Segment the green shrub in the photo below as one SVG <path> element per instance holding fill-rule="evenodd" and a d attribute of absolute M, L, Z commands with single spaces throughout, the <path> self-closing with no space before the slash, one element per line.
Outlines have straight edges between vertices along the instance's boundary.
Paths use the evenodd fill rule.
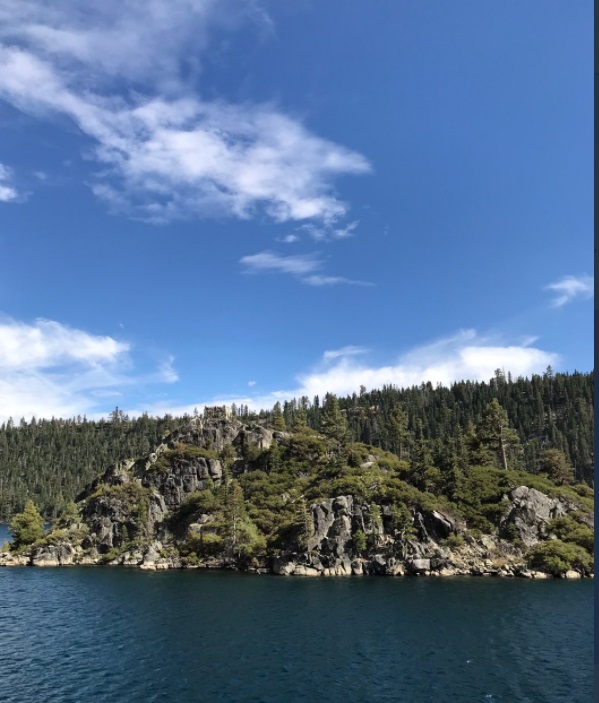
<path fill-rule="evenodd" d="M 174 464 L 178 461 L 185 460 L 189 461 L 195 458 L 202 458 L 216 460 L 220 459 L 218 453 L 213 450 L 187 444 L 179 443 L 172 449 L 167 450 L 158 456 L 156 461 L 151 468 L 160 471 L 166 472 L 171 470 Z"/>
<path fill-rule="evenodd" d="M 482 514 L 491 524 L 495 525 L 499 524 L 506 511 L 506 507 L 505 503 L 501 502 L 494 504 L 488 504 L 482 505 L 480 509 Z"/>
<path fill-rule="evenodd" d="M 412 515 L 404 503 L 397 505 L 392 505 L 390 511 L 390 515 L 388 519 L 388 527 L 393 532 L 399 532 L 405 540 L 415 537 L 416 531 Z"/>
<path fill-rule="evenodd" d="M 99 564 L 105 565 L 115 560 L 119 557 L 126 551 L 125 547 L 114 547 L 107 552 L 101 555 L 99 559 Z"/>
<path fill-rule="evenodd" d="M 56 521 L 56 525 L 59 527 L 67 527 L 80 521 L 79 511 L 75 501 L 68 501 L 65 505 Z"/>
<path fill-rule="evenodd" d="M 463 510 L 469 529 L 471 533 L 475 532 L 482 536 L 482 533 L 491 534 L 495 531 L 494 525 L 485 517 L 469 506 L 465 506 Z"/>
<path fill-rule="evenodd" d="M 475 541 L 480 540 L 483 534 L 480 529 L 476 528 L 471 528 L 466 531 L 465 536 L 465 540 L 470 544 L 474 543 Z"/>
<path fill-rule="evenodd" d="M 444 540 L 442 540 L 442 544 L 450 549 L 458 549 L 464 545 L 464 538 L 460 535 L 452 533 Z"/>
<path fill-rule="evenodd" d="M 131 512 L 137 509 L 141 500 L 146 499 L 151 495 L 151 489 L 143 487 L 138 483 L 133 481 L 124 484 L 112 485 L 101 484 L 89 498 L 88 502 L 99 499 L 111 500 L 119 503 L 124 510 Z"/>
<path fill-rule="evenodd" d="M 181 562 L 183 566 L 196 566 L 200 564 L 200 561 L 197 554 L 193 552 L 181 558 Z"/>
<path fill-rule="evenodd" d="M 67 539 L 68 532 L 64 529 L 57 529 L 49 532 L 34 543 L 35 547 L 42 547 L 56 544 Z"/>
<path fill-rule="evenodd" d="M 571 569 L 575 569 L 585 573 L 590 573 L 593 568 L 593 558 L 587 551 L 578 545 L 571 543 L 566 543 L 558 539 L 538 544 L 527 552 L 527 559 L 530 566 L 556 575 L 560 575 Z"/>
<path fill-rule="evenodd" d="M 594 498 L 594 491 L 588 484 L 580 483 L 572 486 L 572 490 L 578 494 L 578 495 L 583 497 Z"/>
<path fill-rule="evenodd" d="M 513 522 L 504 526 L 500 532 L 500 536 L 504 539 L 508 541 L 513 542 L 520 539 L 519 533 L 517 528 Z"/>
<path fill-rule="evenodd" d="M 209 533 L 203 533 L 199 538 L 197 544 L 197 552 L 200 556 L 207 557 L 213 557 L 222 553 L 225 546 L 225 542 L 223 538 L 217 534 L 208 532 Z"/>
<path fill-rule="evenodd" d="M 354 551 L 358 554 L 363 553 L 366 548 L 367 542 L 365 533 L 361 530 L 356 530 L 352 536 Z"/>
<path fill-rule="evenodd" d="M 222 501 L 220 496 L 215 495 L 211 488 L 190 493 L 177 510 L 170 514 L 166 521 L 170 530 L 180 537 L 184 536 L 188 526 L 198 516 L 202 514 L 212 514 L 218 512 L 222 507 Z"/>
<path fill-rule="evenodd" d="M 565 542 L 570 542 L 578 545 L 590 552 L 594 551 L 594 531 L 586 525 L 579 523 L 569 515 L 556 518 L 547 525 L 547 534 L 553 534 L 559 539 Z"/>
<path fill-rule="evenodd" d="M 405 478 L 409 474 L 410 466 L 408 462 L 400 459 L 393 455 L 386 455 L 377 459 L 376 463 L 379 468 L 384 471 L 396 473 L 399 477 Z"/>

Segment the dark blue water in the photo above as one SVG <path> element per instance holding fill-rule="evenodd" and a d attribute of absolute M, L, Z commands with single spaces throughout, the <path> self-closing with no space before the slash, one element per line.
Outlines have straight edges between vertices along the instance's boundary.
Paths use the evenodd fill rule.
<path fill-rule="evenodd" d="M 481 579 L 383 578 L 370 577 L 305 579 L 220 573 L 181 572 L 149 573 L 121 568 L 0 568 L 0 700 L 9 702 L 116 703 L 221 701 L 274 703 L 302 701 L 313 702 L 381 701 L 482 703 L 517 702 L 585 703 L 592 700 L 592 581 L 577 582 Z"/>

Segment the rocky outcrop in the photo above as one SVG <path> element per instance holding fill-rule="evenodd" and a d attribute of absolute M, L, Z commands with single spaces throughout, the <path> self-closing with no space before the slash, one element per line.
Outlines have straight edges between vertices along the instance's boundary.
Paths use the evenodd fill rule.
<path fill-rule="evenodd" d="M 313 533 L 308 542 L 308 550 L 317 552 L 328 562 L 334 562 L 339 559 L 349 559 L 349 555 L 352 551 L 352 518 L 361 521 L 363 514 L 359 507 L 355 512 L 353 496 L 339 496 L 339 497 L 311 506 L 311 515 L 313 527 Z"/>
<path fill-rule="evenodd" d="M 31 565 L 36 566 L 48 567 L 57 566 L 70 566 L 76 563 L 76 550 L 69 542 L 49 545 L 36 549 L 32 554 L 30 561 Z"/>
<path fill-rule="evenodd" d="M 302 553 L 292 552 L 279 556 L 273 567 L 275 573 L 287 575 L 291 574 L 354 575 L 366 574 L 387 575 L 420 574 L 443 570 L 452 565 L 449 554 L 430 535 L 449 535 L 455 528 L 457 521 L 436 511 L 415 513 L 412 519 L 415 527 L 421 525 L 423 529 L 418 539 L 410 540 L 398 539 L 395 530 L 386 528 L 385 514 L 390 512 L 385 505 L 381 511 L 383 517 L 382 524 L 372 512 L 372 507 L 358 502 L 351 494 L 320 502 L 310 506 L 312 533 L 309 538 L 306 551 Z M 355 537 L 358 532 L 368 536 L 368 546 L 362 551 Z M 425 525 L 429 526 L 430 533 L 426 530 Z"/>
<path fill-rule="evenodd" d="M 25 566 L 29 565 L 30 561 L 30 555 L 13 554 L 9 552 L 2 552 L 0 555 L 0 567 Z"/>
<path fill-rule="evenodd" d="M 186 427 L 173 433 L 168 439 L 169 443 L 179 442 L 219 452 L 223 450 L 225 446 L 233 444 L 245 426 L 237 419 L 221 417 L 221 418 L 196 418 Z"/>
<path fill-rule="evenodd" d="M 246 537 L 256 533 L 259 519 L 248 518 L 247 497 L 240 486 L 253 484 L 245 472 L 258 471 L 256 486 L 267 479 L 263 452 L 276 444 L 289 447 L 290 434 L 255 424 L 245 425 L 221 412 L 205 418 L 195 418 L 186 427 L 165 437 L 153 452 L 137 460 L 126 460 L 110 468 L 79 497 L 82 522 L 66 535 L 62 530 L 33 546 L 27 554 L 0 558 L 0 565 L 15 565 L 23 562 L 37 566 L 64 566 L 74 564 L 105 564 L 138 567 L 147 571 L 175 568 L 233 568 L 295 576 L 405 575 L 421 576 L 484 575 L 543 578 L 525 566 L 524 550 L 547 538 L 547 526 L 551 520 L 581 507 L 524 486 L 511 489 L 500 505 L 504 506 L 498 529 L 490 535 L 468 530 L 465 521 L 452 512 L 450 502 L 406 490 L 406 504 L 393 504 L 382 490 L 375 505 L 348 493 L 310 504 L 298 503 L 298 494 L 285 492 L 273 497 L 273 513 L 282 502 L 298 514 L 271 532 L 268 549 L 264 548 L 264 536 L 258 535 L 260 547 L 245 553 L 236 548 L 230 531 L 246 529 Z M 224 460 L 237 492 L 222 497 Z M 378 460 L 374 454 L 365 454 L 361 470 L 368 472 Z M 216 458 L 225 446 L 228 451 Z M 268 515 L 269 508 L 258 515 Z M 315 460 L 311 455 L 303 462 Z"/>
<path fill-rule="evenodd" d="M 417 520 L 420 532 L 424 539 L 438 540 L 447 538 L 452 534 L 465 529 L 465 524 L 448 515 L 436 510 L 432 510 L 427 512 L 417 514 Z"/>
<path fill-rule="evenodd" d="M 524 486 L 520 486 L 511 491 L 508 497 L 508 504 L 505 515 L 499 526 L 504 529 L 513 524 L 518 536 L 527 547 L 535 546 L 545 535 L 545 529 L 550 520 L 567 514 L 568 506 L 558 499 L 551 498 L 535 489 Z"/>
<path fill-rule="evenodd" d="M 142 474 L 141 485 L 154 490 L 160 495 L 167 510 L 171 511 L 179 507 L 190 493 L 206 489 L 210 482 L 219 483 L 222 477 L 223 469 L 220 461 L 202 457 L 195 457 L 191 458 L 174 458 L 168 472 L 154 466 Z"/>

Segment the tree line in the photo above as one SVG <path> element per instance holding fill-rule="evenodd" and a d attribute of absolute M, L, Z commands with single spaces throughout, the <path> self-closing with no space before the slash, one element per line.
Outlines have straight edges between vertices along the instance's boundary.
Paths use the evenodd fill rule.
<path fill-rule="evenodd" d="M 495 399 L 507 414 L 509 428 L 518 437 L 518 451 L 512 451 L 511 460 L 514 466 L 535 474 L 540 472 L 543 453 L 549 449 L 559 450 L 574 469 L 576 480 L 592 484 L 594 468 L 594 386 L 592 373 L 555 373 L 549 366 L 544 374 L 515 380 L 498 369 L 490 382 L 460 381 L 448 387 L 434 387 L 430 382 L 406 389 L 386 386 L 379 390 L 367 391 L 363 386 L 358 393 L 338 398 L 339 408 L 346 418 L 350 441 L 358 441 L 385 449 L 407 459 L 420 438 L 425 441 L 431 451 L 442 452 L 452 443 L 463 442 L 480 422 L 489 403 Z M 304 417 L 309 427 L 321 430 L 324 399 L 317 396 L 310 400 L 305 397 L 276 405 L 272 412 L 260 414 L 273 424 L 281 414 L 286 427 L 292 427 L 298 414 Z M 255 418 L 243 405 L 237 412 L 242 417 Z M 501 463 L 505 466 L 505 456 Z"/>
<path fill-rule="evenodd" d="M 449 387 L 434 387 L 429 382 L 405 390 L 390 386 L 368 392 L 364 387 L 347 397 L 301 398 L 275 405 L 272 410 L 255 413 L 245 406 L 233 407 L 233 414 L 243 422 L 265 422 L 280 430 L 296 430 L 304 426 L 325 434 L 340 448 L 355 441 L 390 451 L 415 469 L 414 483 L 426 490 L 437 481 L 450 481 L 466 464 L 495 465 L 499 468 L 515 468 L 535 474 L 542 471 L 573 472 L 573 479 L 593 484 L 593 379 L 591 373 L 556 374 L 549 367 L 543 375 L 514 379 L 498 370 L 489 382 L 460 381 Z M 47 520 L 54 518 L 94 478 L 115 462 L 148 453 L 168 432 L 188 422 L 191 416 L 130 418 L 117 408 L 107 419 L 94 421 L 79 417 L 66 420 L 23 419 L 17 424 L 9 421 L 0 426 L 0 521 L 7 521 L 32 499 Z"/>

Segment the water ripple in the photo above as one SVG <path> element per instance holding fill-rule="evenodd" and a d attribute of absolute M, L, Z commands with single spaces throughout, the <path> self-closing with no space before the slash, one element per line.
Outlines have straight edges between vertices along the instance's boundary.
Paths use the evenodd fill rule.
<path fill-rule="evenodd" d="M 301 579 L 201 573 L 146 573 L 124 569 L 11 569 L 0 570 L 0 644 L 1 648 L 0 700 L 10 703 L 173 703 L 215 701 L 246 703 L 388 701 L 463 703 L 585 703 L 592 699 L 592 582 L 482 580 L 478 579 Z"/>

